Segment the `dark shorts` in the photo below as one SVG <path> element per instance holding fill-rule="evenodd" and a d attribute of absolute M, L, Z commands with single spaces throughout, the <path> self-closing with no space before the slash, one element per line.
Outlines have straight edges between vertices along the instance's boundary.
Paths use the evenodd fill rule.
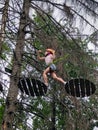
<path fill-rule="evenodd" d="M 52 72 L 56 71 L 56 67 L 55 64 L 52 64 L 48 67 L 50 67 L 50 72 Z"/>

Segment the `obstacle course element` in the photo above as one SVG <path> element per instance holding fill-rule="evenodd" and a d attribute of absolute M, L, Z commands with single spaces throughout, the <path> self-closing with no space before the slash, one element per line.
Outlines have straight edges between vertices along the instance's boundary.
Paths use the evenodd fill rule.
<path fill-rule="evenodd" d="M 68 94 L 75 97 L 84 97 L 89 96 L 95 93 L 96 89 L 95 85 L 90 81 L 86 79 L 78 78 L 76 79 L 72 79 L 67 82 L 65 86 L 65 89 Z"/>
<path fill-rule="evenodd" d="M 1 83 L 0 84 L 0 91 L 3 92 L 3 87 Z"/>
<path fill-rule="evenodd" d="M 5 70 L 6 72 L 11 74 L 12 72 L 12 70 L 8 68 L 5 68 Z"/>
<path fill-rule="evenodd" d="M 21 92 L 34 97 L 35 96 L 44 96 L 45 95 L 47 91 L 47 87 L 44 83 L 39 80 L 31 78 L 23 77 L 21 77 L 19 81 L 18 86 L 21 91 Z M 11 74 L 12 72 L 12 70 L 8 68 L 5 68 L 5 70 L 6 72 Z"/>
<path fill-rule="evenodd" d="M 47 91 L 47 87 L 44 83 L 39 80 L 31 78 L 20 78 L 18 85 L 18 86 L 21 91 L 21 92 L 34 97 L 35 96 L 44 96 L 45 95 Z"/>
<path fill-rule="evenodd" d="M 89 96 L 95 93 L 96 89 L 95 85 L 90 81 L 86 79 L 80 78 L 75 78 L 77 79 L 72 79 L 67 82 L 65 86 L 65 89 L 68 94 L 75 97 L 84 97 Z M 18 85 L 20 90 L 22 90 L 20 91 L 28 95 L 35 96 L 44 96 L 46 94 L 47 90 L 47 86 L 45 86 L 45 84 L 38 80 L 31 78 L 20 78 Z M 12 72 L 13 71 L 8 68 L 5 68 L 5 71 L 11 74 Z M 2 90 L 2 87 L 1 88 Z"/>

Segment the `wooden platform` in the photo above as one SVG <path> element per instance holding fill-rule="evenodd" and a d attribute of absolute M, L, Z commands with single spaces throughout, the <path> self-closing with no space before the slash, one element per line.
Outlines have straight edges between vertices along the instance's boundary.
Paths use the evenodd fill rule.
<path fill-rule="evenodd" d="M 95 93 L 96 89 L 95 85 L 93 83 L 86 79 L 78 78 L 80 79 L 76 78 L 78 79 L 72 79 L 66 83 L 65 88 L 66 92 L 70 95 L 74 96 L 75 97 L 82 97 L 89 96 Z"/>
<path fill-rule="evenodd" d="M 46 94 L 47 90 L 47 86 L 45 86 L 45 84 L 39 80 L 31 78 L 20 78 L 18 85 L 20 90 L 22 90 L 20 91 L 26 94 L 34 97 L 35 96 L 44 96 Z"/>

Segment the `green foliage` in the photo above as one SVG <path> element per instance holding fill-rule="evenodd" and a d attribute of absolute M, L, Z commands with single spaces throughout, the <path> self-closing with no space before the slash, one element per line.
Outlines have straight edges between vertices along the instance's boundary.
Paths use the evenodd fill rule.
<path fill-rule="evenodd" d="M 6 60 L 7 54 L 11 51 L 7 43 L 4 42 L 2 45 L 2 52 L 0 56 L 3 60 Z"/>
<path fill-rule="evenodd" d="M 28 118 L 22 104 L 19 104 L 17 113 L 15 117 L 15 123 L 18 129 L 21 130 L 26 130 L 27 129 L 27 125 L 26 122 Z"/>
<path fill-rule="evenodd" d="M 77 78 L 79 76 L 80 70 L 79 66 L 76 66 L 70 62 L 68 62 L 63 66 L 66 68 L 64 68 L 66 71 L 69 77 L 73 78 Z"/>
<path fill-rule="evenodd" d="M 41 42 L 41 41 L 36 38 L 33 43 L 36 49 L 37 48 L 39 50 L 43 50 L 44 48 Z"/>
<path fill-rule="evenodd" d="M 0 128 L 2 124 L 3 117 L 5 106 L 4 100 L 2 99 L 0 99 Z"/>
<path fill-rule="evenodd" d="M 42 16 L 38 14 L 38 15 L 34 17 L 34 20 L 39 28 L 41 28 L 44 32 L 50 36 L 51 36 L 56 33 L 57 30 L 54 24 L 51 19 L 47 16 L 43 14 Z"/>
<path fill-rule="evenodd" d="M 38 100 L 37 99 L 33 105 L 33 109 L 30 111 L 34 112 L 35 111 L 38 115 L 39 116 L 35 116 L 33 119 L 33 123 L 32 121 L 33 125 L 33 129 L 36 130 L 38 127 L 40 130 L 44 128 L 45 130 L 46 128 L 45 129 L 46 125 L 44 124 L 48 123 L 49 125 L 49 123 L 48 119 L 51 112 L 51 108 L 48 102 L 40 98 Z"/>

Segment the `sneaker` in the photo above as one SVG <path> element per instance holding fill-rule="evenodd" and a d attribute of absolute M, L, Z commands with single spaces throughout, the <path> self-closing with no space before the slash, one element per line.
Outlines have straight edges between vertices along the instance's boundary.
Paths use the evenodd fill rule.
<path fill-rule="evenodd" d="M 67 82 L 64 82 L 64 84 L 65 86 Z"/>
<path fill-rule="evenodd" d="M 44 83 L 47 87 L 48 87 L 48 83 Z"/>

